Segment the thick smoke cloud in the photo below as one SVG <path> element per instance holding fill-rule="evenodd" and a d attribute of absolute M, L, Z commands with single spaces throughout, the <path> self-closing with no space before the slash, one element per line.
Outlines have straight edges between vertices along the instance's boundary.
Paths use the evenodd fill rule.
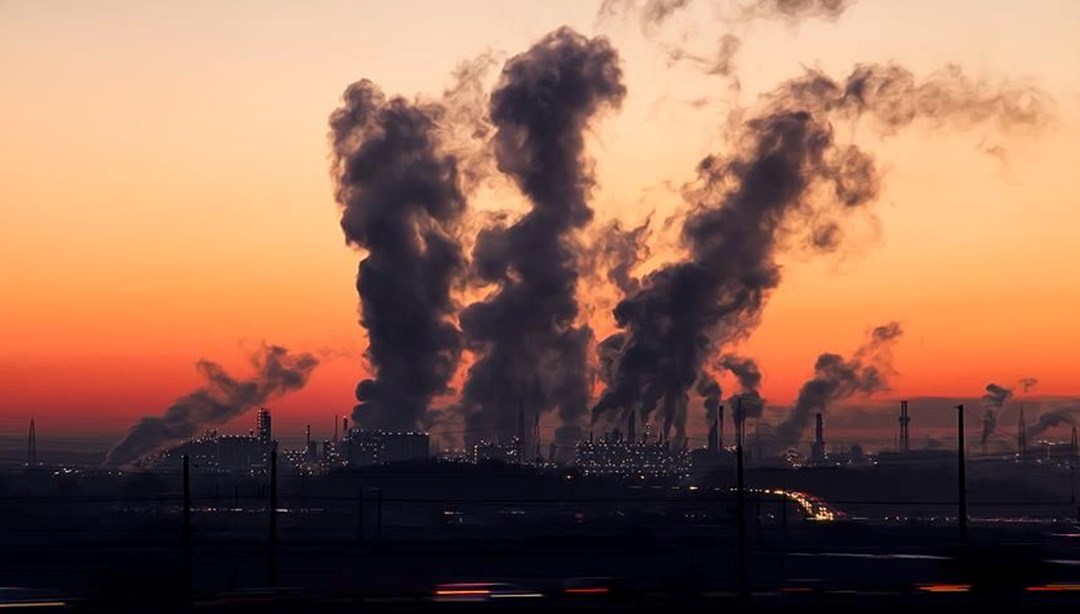
<path fill-rule="evenodd" d="M 419 426 L 433 396 L 445 391 L 459 361 L 462 345 L 460 334 L 450 319 L 454 309 L 450 294 L 453 281 L 465 264 L 454 232 L 467 203 L 460 187 L 457 158 L 441 153 L 436 127 L 445 110 L 441 105 L 414 103 L 399 97 L 387 99 L 371 81 L 363 80 L 348 86 L 343 97 L 344 104 L 330 116 L 336 200 L 342 209 L 341 226 L 347 242 L 368 252 L 360 264 L 355 284 L 361 299 L 361 324 L 367 329 L 369 341 L 367 353 L 374 370 L 374 378 L 361 381 L 356 391 L 355 423 L 369 428 L 407 429 Z"/>
<path fill-rule="evenodd" d="M 311 353 L 290 354 L 287 349 L 277 346 L 266 346 L 251 359 L 256 374 L 246 379 L 237 379 L 227 374 L 221 366 L 208 360 L 200 360 L 195 366 L 206 382 L 202 387 L 178 399 L 161 415 L 141 418 L 109 452 L 105 462 L 106 466 L 125 466 L 161 449 L 168 445 L 194 436 L 207 427 L 223 424 L 270 399 L 304 387 L 319 361 Z"/>
<path fill-rule="evenodd" d="M 576 324 L 579 312 L 575 297 L 580 249 L 572 234 L 593 218 L 587 200 L 595 181 L 585 154 L 585 131 L 598 112 L 619 106 L 626 93 L 616 51 L 605 38 L 588 39 L 565 27 L 550 34 L 526 52 L 507 61 L 491 99 L 489 116 L 496 128 L 493 142 L 498 169 L 510 176 L 531 202 L 532 209 L 514 224 L 488 227 L 479 234 L 473 253 L 473 270 L 479 280 L 498 286 L 493 295 L 466 308 L 461 315 L 462 330 L 478 358 L 469 371 L 462 398 L 467 432 L 472 439 L 497 434 L 503 437 L 513 434 L 520 409 L 530 417 L 555 408 L 563 426 L 574 426 L 586 410 L 589 398 L 587 352 L 592 340 L 591 330 Z"/>
<path fill-rule="evenodd" d="M 825 412 L 829 406 L 858 394 L 867 395 L 888 389 L 887 376 L 891 369 L 890 350 L 893 343 L 902 333 L 900 326 L 893 322 L 873 329 L 870 340 L 856 351 L 852 358 L 846 359 L 837 354 L 825 353 L 818 356 L 814 368 L 814 376 L 801 387 L 795 406 L 790 414 L 775 429 L 776 443 L 782 447 L 797 445 L 817 412 Z"/>
<path fill-rule="evenodd" d="M 688 258 L 648 274 L 637 292 L 629 295 L 613 310 L 622 343 L 614 369 L 614 380 L 594 407 L 594 421 L 629 407 L 639 407 L 646 416 L 662 407 L 665 429 L 683 430 L 681 405 L 709 356 L 721 348 L 747 337 L 756 327 L 767 299 L 782 279 L 776 255 L 795 238 L 803 238 L 810 251 L 830 252 L 843 242 L 842 219 L 876 201 L 881 187 L 873 157 L 853 144 L 841 145 L 834 141 L 834 122 L 870 118 L 859 126 L 889 134 L 920 119 L 934 125 L 950 122 L 962 126 L 993 120 L 1005 126 L 1038 123 L 1045 118 L 1046 97 L 1030 87 L 1003 85 L 995 89 L 971 81 L 955 68 L 943 71 L 920 83 L 905 69 L 892 65 L 859 65 L 846 80 L 836 81 L 813 69 L 781 85 L 763 100 L 760 108 L 735 128 L 728 154 L 708 156 L 698 165 L 698 182 L 688 193 L 693 204 L 681 231 Z"/>

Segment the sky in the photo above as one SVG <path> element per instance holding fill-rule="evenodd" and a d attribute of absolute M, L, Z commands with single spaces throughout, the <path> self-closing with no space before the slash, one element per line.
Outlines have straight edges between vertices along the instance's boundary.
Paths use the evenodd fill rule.
<path fill-rule="evenodd" d="M 599 184 L 592 197 L 597 224 L 615 218 L 630 222 L 677 212 L 680 202 L 670 187 L 690 181 L 701 157 L 725 148 L 721 128 L 728 111 L 811 66 L 842 77 L 855 63 L 897 61 L 921 76 L 952 63 L 979 79 L 1032 82 L 1054 98 L 1054 120 L 1039 133 L 986 127 L 940 131 L 918 126 L 892 138 L 852 134 L 877 155 L 885 174 L 876 216 L 837 255 L 816 259 L 796 252 L 783 258 L 785 276 L 754 335 L 738 349 L 757 358 L 765 374 L 763 393 L 773 405 L 791 402 L 821 351 L 851 352 L 873 326 L 896 319 L 906 331 L 893 356 L 896 372 L 885 398 L 978 396 L 989 381 L 1011 386 L 1021 377 L 1039 378 L 1032 395 L 1080 396 L 1080 275 L 1078 157 L 1073 148 L 1080 139 L 1080 6 L 1072 0 L 859 2 L 838 20 L 741 25 L 737 97 L 723 80 L 665 60 L 659 40 L 679 40 L 705 48 L 727 29 L 706 1 L 658 33 L 644 31 L 633 17 L 597 23 L 598 1 L 347 2 L 199 1 L 188 2 L 0 0 L 0 340 L 0 433 L 22 433 L 33 415 L 41 433 L 119 433 L 140 415 L 154 414 L 200 383 L 193 364 L 204 357 L 245 375 L 247 358 L 263 341 L 318 354 L 323 361 L 305 389 L 273 403 L 281 425 L 331 425 L 332 416 L 350 412 L 355 384 L 367 371 L 354 282 L 359 254 L 343 243 L 330 175 L 327 119 L 348 83 L 368 77 L 389 93 L 438 97 L 458 63 L 489 52 L 504 60 L 561 25 L 609 37 L 621 54 L 628 95 L 621 111 L 599 121 L 588 138 Z M 473 199 L 476 209 L 522 211 L 521 197 L 492 191 Z M 597 295 L 588 319 L 598 331 L 611 330 L 610 299 Z"/>

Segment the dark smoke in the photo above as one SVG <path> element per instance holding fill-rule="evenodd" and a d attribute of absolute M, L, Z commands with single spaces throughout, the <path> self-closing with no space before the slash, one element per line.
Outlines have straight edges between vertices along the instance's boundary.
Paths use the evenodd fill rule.
<path fill-rule="evenodd" d="M 721 357 L 716 366 L 727 370 L 735 376 L 739 386 L 738 392 L 730 397 L 729 402 L 732 409 L 733 420 L 738 424 L 744 423 L 747 418 L 760 418 L 766 404 L 759 391 L 762 377 L 759 367 L 753 359 L 730 354 Z"/>
<path fill-rule="evenodd" d="M 982 397 L 983 402 L 987 408 L 984 416 L 981 442 L 986 443 L 993 434 L 996 428 L 997 419 L 997 415 L 1003 407 L 1006 402 L 1012 395 L 1012 391 L 995 383 L 989 383 L 985 389 L 985 393 Z"/>
<path fill-rule="evenodd" d="M 868 342 L 857 350 L 850 360 L 836 354 L 826 353 L 819 355 L 814 365 L 814 376 L 801 387 L 795 406 L 790 414 L 775 429 L 777 444 L 784 448 L 797 445 L 811 421 L 815 413 L 826 411 L 829 406 L 857 394 L 867 395 L 886 390 L 888 386 L 886 377 L 891 370 L 890 359 L 891 344 L 903 333 L 896 321 L 874 329 Z"/>
<path fill-rule="evenodd" d="M 330 118 L 336 200 L 342 208 L 341 224 L 347 242 L 368 252 L 359 265 L 356 283 L 361 302 L 361 323 L 368 331 L 369 345 L 367 353 L 375 372 L 374 378 L 361 381 L 356 389 L 355 423 L 369 428 L 410 429 L 419 425 L 433 396 L 445 391 L 459 361 L 462 345 L 459 332 L 450 320 L 454 307 L 451 298 L 451 284 L 463 266 L 463 256 L 454 232 L 467 203 L 460 188 L 456 158 L 441 153 L 436 131 L 444 110 L 440 105 L 413 103 L 399 97 L 387 99 L 373 83 L 364 79 L 347 87 L 343 97 L 344 103 Z"/>
<path fill-rule="evenodd" d="M 619 106 L 626 93 L 616 51 L 605 38 L 588 39 L 566 28 L 551 33 L 526 52 L 507 61 L 491 100 L 490 117 L 496 128 L 494 147 L 498 169 L 510 176 L 532 203 L 532 209 L 514 224 L 487 227 L 479 235 L 472 255 L 476 277 L 499 288 L 490 298 L 470 305 L 461 315 L 462 330 L 478 358 L 469 371 L 462 400 L 467 430 L 473 438 L 494 432 L 504 436 L 514 433 L 519 407 L 531 417 L 557 407 L 562 425 L 575 425 L 586 410 L 589 396 L 586 351 L 592 340 L 591 329 L 575 325 L 579 313 L 575 297 L 578 276 L 577 263 L 581 250 L 572 235 L 593 218 L 587 200 L 595 181 L 585 154 L 584 132 L 598 112 Z"/>
<path fill-rule="evenodd" d="M 611 221 L 598 232 L 593 250 L 591 269 L 605 269 L 609 281 L 625 294 L 635 292 L 641 283 L 632 273 L 633 268 L 650 254 L 645 241 L 648 237 L 651 219 L 646 219 L 642 224 L 625 230 L 618 220 Z"/>
<path fill-rule="evenodd" d="M 176 400 L 160 417 L 150 416 L 140 419 L 109 452 L 104 464 L 108 466 L 126 466 L 171 444 L 194 436 L 207 427 L 223 424 L 270 399 L 301 388 L 305 385 L 318 362 L 315 356 L 305 353 L 290 355 L 287 349 L 277 346 L 267 346 L 250 359 L 257 373 L 248 379 L 236 379 L 227 374 L 221 366 L 208 360 L 200 360 L 195 367 L 207 382 L 202 387 Z"/>
<path fill-rule="evenodd" d="M 994 383 L 990 383 L 985 387 L 986 392 L 982 397 L 983 402 L 992 409 L 1001 409 L 1005 403 L 1012 395 L 1012 391 Z"/>
<path fill-rule="evenodd" d="M 1041 414 L 1035 423 L 1027 426 L 1026 433 L 1029 438 L 1033 438 L 1042 434 L 1049 429 L 1062 424 L 1076 425 L 1076 415 L 1080 413 L 1080 400 Z"/>
<path fill-rule="evenodd" d="M 1022 392 L 1026 394 L 1031 390 L 1039 384 L 1039 380 L 1033 377 L 1026 377 L 1021 379 L 1017 382 L 1021 388 Z"/>
<path fill-rule="evenodd" d="M 710 424 L 716 418 L 722 395 L 722 389 L 713 377 L 703 372 L 699 377 L 695 390 L 698 395 L 704 399 L 704 407 L 706 411 L 706 418 Z"/>
<path fill-rule="evenodd" d="M 613 312 L 623 340 L 613 379 L 594 408 L 594 420 L 636 404 L 647 416 L 663 404 L 665 429 L 677 424 L 678 409 L 709 356 L 723 347 L 750 335 L 772 290 L 781 282 L 781 271 L 775 256 L 802 230 L 810 251 L 834 251 L 843 239 L 841 220 L 850 212 L 874 203 L 881 187 L 873 157 L 856 146 L 835 143 L 833 120 L 853 121 L 865 115 L 876 119 L 867 126 L 888 134 L 921 118 L 940 122 L 972 123 L 994 119 L 1005 125 L 1039 122 L 1046 99 L 1032 88 L 1003 86 L 995 90 L 973 83 L 954 68 L 935 74 L 927 82 L 916 82 L 909 72 L 897 66 L 861 65 L 845 80 L 837 83 L 816 70 L 784 83 L 764 99 L 760 110 L 735 127 L 730 154 L 705 157 L 698 166 L 699 183 L 687 193 L 693 204 L 682 228 L 682 240 L 690 256 L 685 260 L 662 268 L 646 276 L 640 289 L 620 302 Z"/>

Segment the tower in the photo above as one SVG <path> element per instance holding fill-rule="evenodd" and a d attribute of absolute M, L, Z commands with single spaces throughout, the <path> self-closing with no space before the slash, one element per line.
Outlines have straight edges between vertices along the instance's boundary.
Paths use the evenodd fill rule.
<path fill-rule="evenodd" d="M 534 458 L 538 463 L 541 458 L 541 444 L 540 429 L 539 412 L 534 417 L 533 433 L 535 453 L 534 454 Z"/>
<path fill-rule="evenodd" d="M 1018 423 L 1017 442 L 1017 454 L 1023 457 L 1026 453 L 1027 440 L 1026 433 L 1026 426 L 1024 416 L 1024 409 L 1022 405 Z"/>
<path fill-rule="evenodd" d="M 715 416 L 714 417 L 713 423 L 710 427 L 708 433 L 707 450 L 711 453 L 719 453 L 719 443 L 718 422 Z"/>
<path fill-rule="evenodd" d="M 338 440 L 338 417 L 336 414 L 334 417 L 334 430 L 333 443 L 337 444 Z"/>
<path fill-rule="evenodd" d="M 34 467 L 38 465 L 38 434 L 37 430 L 33 424 L 33 420 L 31 417 L 30 422 L 30 432 L 26 438 L 26 466 L 30 467 Z M 1072 426 L 1072 436 L 1076 437 L 1077 428 Z"/>
<path fill-rule="evenodd" d="M 718 451 L 723 449 L 724 435 L 724 407 L 722 404 L 717 406 L 717 418 L 716 422 L 718 427 L 717 432 L 717 449 Z"/>
<path fill-rule="evenodd" d="M 629 444 L 633 444 L 636 443 L 636 411 L 631 410 L 629 414 L 627 435 Z"/>
<path fill-rule="evenodd" d="M 259 409 L 256 419 L 256 435 L 260 443 L 265 444 L 271 443 L 272 439 L 271 417 L 270 410 L 264 407 Z"/>
<path fill-rule="evenodd" d="M 1074 457 L 1078 455 L 1078 437 L 1077 429 L 1076 425 L 1073 425 L 1071 431 L 1071 438 L 1070 442 L 1072 454 Z"/>
<path fill-rule="evenodd" d="M 898 451 L 906 453 L 910 450 L 909 428 L 910 418 L 908 412 L 908 401 L 902 400 L 900 403 L 900 415 L 899 419 L 900 431 L 898 446 Z"/>
<path fill-rule="evenodd" d="M 816 464 L 823 463 L 826 457 L 825 450 L 825 443 L 823 435 L 823 414 L 819 411 L 815 416 L 815 439 L 811 447 L 811 451 L 810 462 Z"/>

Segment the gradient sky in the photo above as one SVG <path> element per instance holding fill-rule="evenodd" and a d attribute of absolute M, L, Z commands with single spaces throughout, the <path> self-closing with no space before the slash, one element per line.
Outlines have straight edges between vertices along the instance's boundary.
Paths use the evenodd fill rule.
<path fill-rule="evenodd" d="M 198 382 L 192 363 L 205 356 L 244 374 L 246 355 L 262 340 L 325 356 L 307 389 L 275 404 L 280 424 L 330 424 L 330 415 L 348 413 L 364 365 L 354 283 L 357 254 L 344 245 L 329 178 L 326 120 L 347 83 L 367 76 L 389 93 L 439 95 L 456 63 L 487 51 L 515 54 L 560 24 L 609 35 L 623 56 L 629 97 L 622 111 L 597 125 L 591 145 L 600 184 L 593 200 L 598 222 L 615 217 L 635 222 L 655 208 L 668 213 L 678 203 L 664 182 L 685 183 L 702 155 L 724 149 L 718 128 L 732 101 L 723 81 L 669 64 L 633 19 L 596 26 L 597 3 L 570 1 L 345 2 L 203 1 L 183 2 L 0 0 L 0 414 L 0 433 L 21 432 L 32 414 L 43 432 L 120 431 L 138 415 L 158 412 Z M 886 184 L 876 217 L 838 257 L 786 257 L 785 280 L 767 308 L 762 326 L 741 350 L 758 358 L 765 372 L 764 394 L 774 403 L 791 401 L 820 351 L 851 352 L 870 327 L 895 318 L 907 331 L 896 352 L 893 396 L 976 396 L 990 380 L 1011 386 L 1019 377 L 1038 377 L 1041 395 L 1080 395 L 1080 240 L 1080 156 L 1080 1 L 861 1 L 836 23 L 755 23 L 739 30 L 745 44 L 738 60 L 742 103 L 811 65 L 841 76 L 856 62 L 896 60 L 921 75 L 952 62 L 979 78 L 1030 80 L 1054 96 L 1056 121 L 1041 133 L 912 129 L 895 138 L 859 140 L 878 154 Z M 707 12 L 670 24 L 662 35 L 707 48 L 724 29 Z M 520 199 L 489 194 L 473 204 L 479 208 L 519 208 Z M 611 326 L 606 303 L 598 298 L 592 320 L 599 329 Z M 1004 158 L 985 153 L 989 146 L 1004 147 Z M 704 96 L 713 102 L 700 108 L 687 103 Z"/>

